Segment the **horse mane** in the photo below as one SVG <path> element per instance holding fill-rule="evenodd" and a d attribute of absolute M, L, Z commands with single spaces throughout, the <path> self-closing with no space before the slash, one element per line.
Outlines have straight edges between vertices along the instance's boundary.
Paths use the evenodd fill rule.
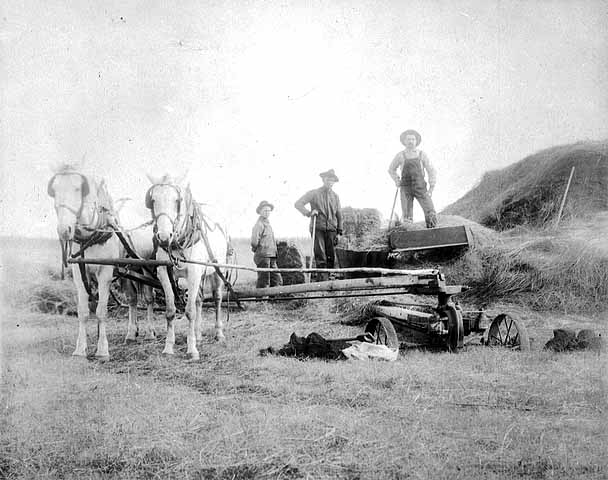
<path fill-rule="evenodd" d="M 97 200 L 99 205 L 104 208 L 110 212 L 114 212 L 114 207 L 112 198 L 109 194 L 106 183 L 104 178 L 98 183 L 97 190 Z"/>

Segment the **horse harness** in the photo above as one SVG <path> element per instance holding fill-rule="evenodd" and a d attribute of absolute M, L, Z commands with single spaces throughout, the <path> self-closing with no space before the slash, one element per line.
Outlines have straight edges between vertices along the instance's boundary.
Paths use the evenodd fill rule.
<path fill-rule="evenodd" d="M 168 217 L 174 228 L 175 236 L 172 242 L 166 246 L 159 244 L 155 235 L 154 248 L 155 253 L 159 246 L 166 252 L 177 269 L 178 262 L 189 263 L 182 252 L 202 239 L 211 263 L 219 263 L 208 240 L 207 232 L 218 228 L 226 238 L 226 234 L 218 223 L 212 227 L 198 204 L 193 200 L 191 192 L 188 188 L 183 196 L 179 187 L 171 183 L 154 184 L 146 194 L 145 204 L 152 212 L 155 234 L 157 229 L 157 220 L 164 215 Z M 152 191 L 159 185 L 169 186 L 175 189 L 177 196 L 177 215 L 174 221 L 165 212 L 156 215 L 153 208 Z M 215 272 L 228 290 L 228 295 L 233 294 L 239 307 L 240 304 L 231 284 L 218 266 L 213 266 Z M 179 223 L 182 203 L 184 203 L 184 210 L 186 210 L 185 221 L 181 226 L 180 231 L 176 232 L 176 227 Z M 174 290 L 176 290 L 175 282 L 171 273 L 170 278 Z M 179 258 L 174 255 L 175 251 L 179 253 Z"/>
<path fill-rule="evenodd" d="M 80 248 L 76 253 L 72 253 L 72 241 L 60 242 L 62 254 L 62 267 L 61 278 L 64 279 L 64 270 L 68 265 L 68 258 L 84 258 L 84 253 L 86 249 L 94 245 L 103 244 L 108 241 L 113 234 L 115 230 L 107 230 L 106 227 L 113 227 L 113 221 L 114 215 L 110 208 L 95 203 L 94 215 L 91 223 L 87 225 L 79 223 L 85 203 L 85 198 L 90 192 L 90 187 L 87 179 L 83 174 L 72 171 L 66 171 L 55 174 L 49 181 L 47 188 L 48 195 L 55 198 L 55 191 L 53 187 L 53 183 L 57 176 L 62 176 L 75 175 L 80 177 L 82 182 L 80 207 L 76 209 L 69 205 L 62 203 L 54 206 L 57 211 L 61 208 L 68 210 L 76 216 L 76 224 L 73 242 L 79 244 Z M 91 296 L 92 292 L 87 277 L 85 264 L 79 262 L 79 268 L 82 280 L 88 295 Z M 102 190 L 104 186 L 103 182 L 98 190 Z"/>

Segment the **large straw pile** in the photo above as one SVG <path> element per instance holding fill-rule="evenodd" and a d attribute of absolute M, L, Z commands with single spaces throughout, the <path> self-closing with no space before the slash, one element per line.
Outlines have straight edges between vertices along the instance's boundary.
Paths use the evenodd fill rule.
<path fill-rule="evenodd" d="M 381 214 L 377 209 L 369 208 L 357 209 L 350 207 L 345 207 L 341 209 L 342 216 L 344 237 L 341 244 L 345 248 L 356 250 L 362 249 L 366 249 L 381 228 L 382 220 Z"/>
<path fill-rule="evenodd" d="M 443 214 L 460 215 L 498 230 L 509 229 L 519 225 L 543 226 L 554 221 L 558 213 L 572 167 L 575 168 L 563 214 L 564 219 L 587 217 L 597 212 L 608 210 L 608 142 L 582 142 L 571 145 L 560 146 L 547 149 L 530 156 L 506 168 L 486 173 L 477 186 L 456 202 L 444 209 Z"/>

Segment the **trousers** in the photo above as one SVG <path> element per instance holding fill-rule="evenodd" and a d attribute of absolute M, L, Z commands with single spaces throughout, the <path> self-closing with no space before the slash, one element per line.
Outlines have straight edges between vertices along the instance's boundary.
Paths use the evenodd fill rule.
<path fill-rule="evenodd" d="M 258 272 L 257 276 L 256 288 L 261 288 L 279 286 L 283 285 L 282 277 L 280 272 Z M 254 262 L 258 268 L 278 268 L 276 257 L 259 257 L 254 254 Z"/>
<path fill-rule="evenodd" d="M 314 251 L 315 263 L 317 268 L 334 268 L 335 264 L 335 247 L 337 236 L 337 231 L 321 230 L 316 229 L 314 239 Z M 329 273 L 316 273 L 316 281 L 326 281 L 329 277 Z"/>
<path fill-rule="evenodd" d="M 426 188 L 426 183 L 424 187 L 420 186 L 409 187 L 405 186 L 400 186 L 400 197 L 403 215 L 403 221 L 413 222 L 413 202 L 414 198 L 418 201 L 424 213 L 426 226 L 428 228 L 435 228 L 437 224 L 437 220 L 433 202 Z"/>

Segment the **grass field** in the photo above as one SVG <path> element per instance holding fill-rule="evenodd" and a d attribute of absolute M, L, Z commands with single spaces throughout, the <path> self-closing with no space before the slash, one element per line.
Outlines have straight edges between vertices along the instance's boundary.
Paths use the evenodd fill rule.
<path fill-rule="evenodd" d="M 301 335 L 315 331 L 331 339 L 361 333 L 361 327 L 341 324 L 351 302 L 333 300 L 311 301 L 295 310 L 288 304 L 252 304 L 246 312 L 231 312 L 224 345 L 211 341 L 212 311 L 206 311 L 205 335 L 200 347 L 201 361 L 186 361 L 185 320 L 178 320 L 175 358 L 162 357 L 163 319 L 159 313 L 155 323 L 159 338 L 154 342 L 125 345 L 126 312 L 119 309 L 109 322 L 110 362 L 71 358 L 77 331 L 76 317 L 35 312 L 27 292 L 57 271 L 58 253 L 54 243 L 3 240 L 2 379 L 0 429 L 0 478 L 174 478 L 178 479 L 325 478 L 364 479 L 576 478 L 599 479 L 608 478 L 608 373 L 605 354 L 586 352 L 559 354 L 541 350 L 555 327 L 592 328 L 608 336 L 607 317 L 531 312 L 517 308 L 534 340 L 532 351 L 523 353 L 472 346 L 457 354 L 402 349 L 399 360 L 394 363 L 321 361 L 258 355 L 261 348 L 284 345 L 293 331 Z M 239 263 L 251 263 L 245 242 L 239 242 Z M 93 320 L 89 326 L 89 344 L 97 337 Z M 247 284 L 255 278 L 249 271 L 239 280 Z"/>

